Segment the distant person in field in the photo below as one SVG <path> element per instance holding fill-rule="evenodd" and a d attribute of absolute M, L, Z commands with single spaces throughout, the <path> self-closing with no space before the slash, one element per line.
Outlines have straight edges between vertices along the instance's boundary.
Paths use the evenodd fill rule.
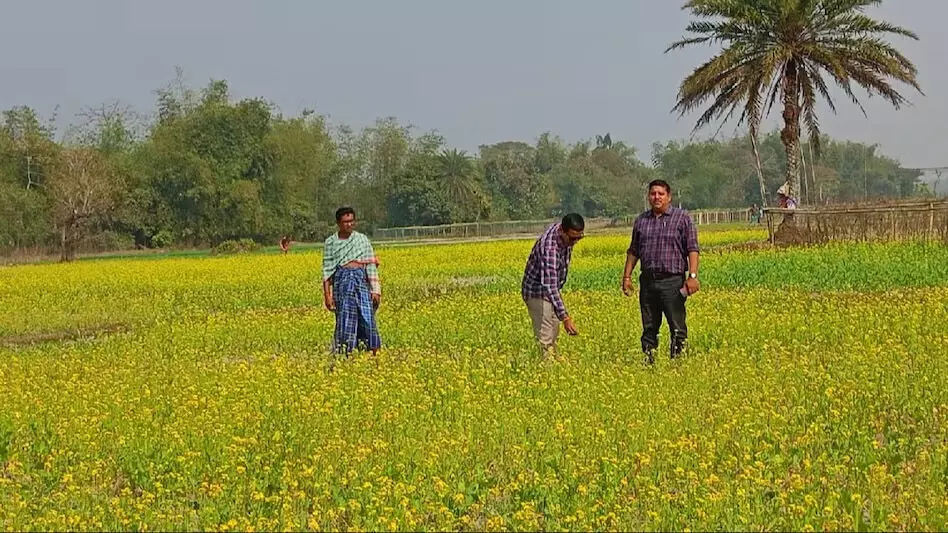
<path fill-rule="evenodd" d="M 667 318 L 671 337 L 670 354 L 673 359 L 681 354 L 687 341 L 686 308 L 685 304 L 687 297 L 699 291 L 700 285 L 698 281 L 699 251 L 696 226 L 687 211 L 672 206 L 672 189 L 666 181 L 658 179 L 649 183 L 648 198 L 651 208 L 637 217 L 634 224 L 621 284 L 623 293 L 629 297 L 633 293 L 631 275 L 637 263 L 641 262 L 641 273 L 639 277 L 639 302 L 643 327 L 641 346 L 647 364 L 652 364 L 659 341 L 658 337 L 663 315 Z"/>
<path fill-rule="evenodd" d="M 376 322 L 376 312 L 381 302 L 381 287 L 377 268 L 379 264 L 369 239 L 355 230 L 356 219 L 355 212 L 351 207 L 340 207 L 335 214 L 338 231 L 325 240 L 322 265 L 324 301 L 326 309 L 335 313 L 336 318 L 333 345 L 333 352 L 349 355 L 353 349 L 366 347 L 376 355 L 382 344 Z"/>
<path fill-rule="evenodd" d="M 750 221 L 751 225 L 760 223 L 762 213 L 760 208 L 755 202 L 750 209 Z"/>
<path fill-rule="evenodd" d="M 291 241 L 290 240 L 287 236 L 283 236 L 280 241 L 280 248 L 283 254 L 286 255 L 290 249 L 290 245 Z"/>
<path fill-rule="evenodd" d="M 572 213 L 563 217 L 561 222 L 550 225 L 536 241 L 529 256 L 522 280 L 522 296 L 531 318 L 535 337 L 541 348 L 543 355 L 555 355 L 560 323 L 569 335 L 577 335 L 577 330 L 572 318 L 568 313 L 560 293 L 566 281 L 573 247 L 584 235 L 584 219 L 580 214 Z"/>
<path fill-rule="evenodd" d="M 797 205 L 796 199 L 788 195 L 789 185 L 788 183 L 784 183 L 777 191 L 778 207 L 782 208 L 791 209 L 796 209 Z"/>

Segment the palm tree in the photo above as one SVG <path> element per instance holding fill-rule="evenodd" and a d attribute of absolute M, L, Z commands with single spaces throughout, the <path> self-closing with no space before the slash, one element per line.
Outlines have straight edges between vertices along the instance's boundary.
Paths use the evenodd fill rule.
<path fill-rule="evenodd" d="M 854 91 L 854 85 L 864 88 L 870 96 L 879 95 L 897 109 L 909 101 L 891 85 L 891 79 L 906 84 L 923 94 L 917 82 L 917 68 L 882 37 L 892 34 L 918 39 L 910 30 L 871 18 L 864 13 L 866 8 L 881 4 L 881 0 L 690 0 L 683 6 L 698 18 L 687 26 L 686 31 L 691 35 L 669 46 L 666 52 L 696 44 L 720 44 L 723 49 L 682 81 L 674 109 L 682 116 L 709 103 L 697 121 L 695 131 L 721 117 L 726 121 L 739 112 L 738 125 L 747 122 L 755 149 L 762 117 L 767 115 L 778 98 L 783 106 L 781 139 L 787 154 L 786 176 L 791 196 L 798 197 L 800 189 L 798 169 L 801 117 L 806 126 L 815 152 L 819 156 L 819 123 L 815 108 L 820 97 L 835 114 L 836 108 L 826 80 L 831 79 L 866 114 Z"/>
<path fill-rule="evenodd" d="M 441 181 L 450 200 L 459 205 L 479 213 L 478 202 L 478 195 L 479 191 L 475 181 L 475 169 L 473 159 L 463 150 L 452 149 L 443 151 L 437 156 Z"/>

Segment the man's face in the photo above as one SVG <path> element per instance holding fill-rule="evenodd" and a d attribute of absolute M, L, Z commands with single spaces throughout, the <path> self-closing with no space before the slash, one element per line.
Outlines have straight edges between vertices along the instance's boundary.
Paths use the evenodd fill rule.
<path fill-rule="evenodd" d="M 566 229 L 568 230 L 563 231 L 564 240 L 566 244 L 571 246 L 575 244 L 584 237 L 584 231 L 582 230 Z"/>
<path fill-rule="evenodd" d="M 663 186 L 659 185 L 653 185 L 649 191 L 649 202 L 653 209 L 663 211 L 671 204 L 671 196 Z"/>
<path fill-rule="evenodd" d="M 344 233 L 350 233 L 354 230 L 356 222 L 355 219 L 355 215 L 351 213 L 346 213 L 348 214 L 343 215 L 339 222 L 337 222 L 340 231 Z"/>

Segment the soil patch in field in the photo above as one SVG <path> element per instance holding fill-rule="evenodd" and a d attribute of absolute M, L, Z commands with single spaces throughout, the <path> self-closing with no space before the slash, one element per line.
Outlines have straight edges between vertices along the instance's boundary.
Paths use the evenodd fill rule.
<path fill-rule="evenodd" d="M 0 337 L 0 346 L 7 347 L 20 347 L 52 342 L 63 342 L 95 338 L 99 336 L 125 332 L 130 330 L 131 326 L 120 323 L 111 323 L 83 328 L 46 331 Z"/>

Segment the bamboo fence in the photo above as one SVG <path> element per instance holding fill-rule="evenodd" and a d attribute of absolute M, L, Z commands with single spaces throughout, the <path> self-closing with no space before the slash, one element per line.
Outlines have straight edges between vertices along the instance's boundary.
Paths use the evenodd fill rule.
<path fill-rule="evenodd" d="M 404 240 L 409 239 L 454 239 L 485 238 L 511 235 L 540 233 L 550 224 L 559 219 L 478 222 L 425 226 L 416 226 L 377 228 L 372 235 L 374 239 Z M 721 223 L 750 223 L 749 209 L 730 209 L 728 210 L 698 210 L 689 212 L 696 224 L 701 225 Z M 587 231 L 609 227 L 631 226 L 638 214 L 615 218 L 593 218 L 585 220 Z"/>
<path fill-rule="evenodd" d="M 765 208 L 763 212 L 771 243 L 777 244 L 806 243 L 824 243 L 834 241 L 886 241 L 911 240 L 948 241 L 948 199 L 932 199 L 873 204 L 861 204 L 790 209 L 780 208 Z"/>

